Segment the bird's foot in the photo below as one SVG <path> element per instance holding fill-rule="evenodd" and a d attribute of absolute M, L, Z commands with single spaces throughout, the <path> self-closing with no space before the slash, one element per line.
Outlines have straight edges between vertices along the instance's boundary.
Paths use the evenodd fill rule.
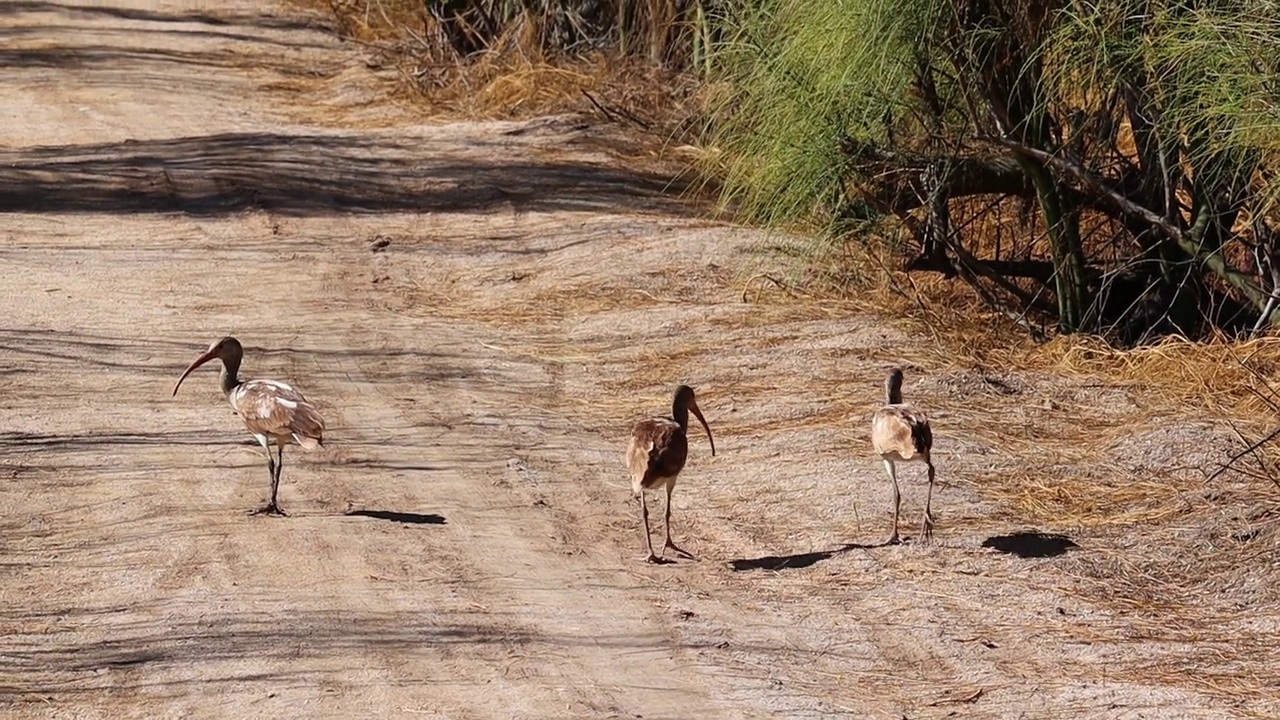
<path fill-rule="evenodd" d="M 281 517 L 286 517 L 289 515 L 281 509 L 276 503 L 269 503 L 262 507 L 249 511 L 248 514 L 253 516 L 266 515 Z"/>
<path fill-rule="evenodd" d="M 920 532 L 920 539 L 922 544 L 929 544 L 932 542 L 933 532 L 933 522 L 930 515 L 926 514 L 922 521 Z"/>
<path fill-rule="evenodd" d="M 698 560 L 695 556 L 679 547 L 669 540 L 665 544 L 665 549 L 670 549 L 676 553 L 676 555 L 682 558 L 690 560 Z"/>

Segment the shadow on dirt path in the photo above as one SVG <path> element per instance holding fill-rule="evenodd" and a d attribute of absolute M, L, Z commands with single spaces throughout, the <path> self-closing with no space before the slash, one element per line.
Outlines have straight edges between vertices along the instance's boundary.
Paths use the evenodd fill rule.
<path fill-rule="evenodd" d="M 301 135 L 258 132 L 226 134 L 110 144 L 70 145 L 0 152 L 0 212 L 109 213 L 179 212 L 199 216 L 234 214 L 251 208 L 288 216 L 399 212 L 489 213 L 501 208 L 524 212 L 607 212 L 684 214 L 689 208 L 671 197 L 684 188 L 667 177 L 579 162 L 532 161 L 495 137 L 491 151 L 499 157 L 451 157 L 448 138 L 418 140 L 395 136 Z"/>

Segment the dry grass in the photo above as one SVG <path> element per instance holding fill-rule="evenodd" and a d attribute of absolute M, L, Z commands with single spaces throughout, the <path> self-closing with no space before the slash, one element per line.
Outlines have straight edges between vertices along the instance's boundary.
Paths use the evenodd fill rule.
<path fill-rule="evenodd" d="M 550 57 L 540 49 L 535 32 L 528 25 L 518 24 L 493 43 L 492 49 L 461 62 L 439 37 L 434 20 L 425 12 L 423 2 L 411 0 L 293 0 L 300 5 L 327 10 L 337 21 L 344 35 L 367 45 L 382 61 L 395 67 L 400 74 L 402 91 L 435 118 L 520 119 L 554 114 L 581 113 L 627 126 L 643 141 L 636 144 L 637 151 L 649 154 L 686 140 L 701 111 L 699 83 L 686 73 L 664 69 L 646 61 L 618 57 L 617 53 L 605 51 Z"/>
<path fill-rule="evenodd" d="M 1089 554 L 1076 557 L 1067 567 L 1075 579 L 1073 591 L 1081 600 L 1113 607 L 1114 620 L 1078 628 L 1075 634 L 1080 640 L 1105 645 L 1129 645 L 1154 642 L 1173 650 L 1158 661 L 1135 659 L 1114 668 L 1113 677 L 1194 689 L 1238 704 L 1247 717 L 1274 717 L 1280 703 L 1280 627 L 1271 611 L 1279 600 L 1275 570 L 1268 561 L 1277 541 L 1275 511 L 1280 495 L 1268 491 L 1265 517 L 1237 523 L 1226 522 L 1212 505 L 1201 507 L 1174 523 L 1143 522 L 1141 538 L 1093 548 Z M 1250 492 L 1248 502 L 1259 500 Z"/>
<path fill-rule="evenodd" d="M 1052 372 L 1124 385 L 1138 393 L 1152 410 L 1196 409 L 1209 414 L 1238 418 L 1247 424 L 1273 427 L 1280 414 L 1280 389 L 1270 381 L 1280 367 L 1280 337 L 1264 336 L 1242 341 L 1221 336 L 1195 341 L 1175 335 L 1154 344 L 1132 349 L 1117 349 L 1099 338 L 1083 335 L 1057 336 L 1044 343 L 1035 342 L 1005 316 L 986 307 L 976 295 L 960 281 L 931 276 L 917 279 L 902 272 L 892 272 L 886 278 L 849 285 L 819 287 L 802 295 L 793 288 L 784 295 L 798 296 L 849 316 L 868 312 L 898 318 L 910 331 L 927 334 L 942 342 L 941 354 L 975 367 L 1005 367 Z M 889 268 L 904 262 L 902 257 L 887 258 L 869 249 L 857 264 Z M 837 298 L 844 308 L 830 303 Z"/>

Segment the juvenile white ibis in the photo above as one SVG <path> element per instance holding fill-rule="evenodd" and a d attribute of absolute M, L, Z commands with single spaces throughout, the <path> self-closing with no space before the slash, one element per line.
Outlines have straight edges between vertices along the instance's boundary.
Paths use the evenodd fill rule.
<path fill-rule="evenodd" d="M 928 470 L 928 489 L 921 527 L 921 537 L 926 543 L 932 538 L 931 496 L 935 478 L 935 469 L 931 461 L 932 433 L 929 421 L 924 412 L 902 401 L 903 370 L 894 367 L 886 379 L 886 404 L 873 415 L 871 437 L 873 449 L 882 459 L 893 487 L 893 531 L 886 544 L 896 544 L 900 542 L 898 530 L 900 498 L 895 462 L 924 462 Z"/>
<path fill-rule="evenodd" d="M 323 445 L 324 422 L 314 406 L 307 402 L 302 393 L 286 383 L 272 380 L 240 380 L 238 374 L 244 350 L 236 338 L 228 336 L 216 341 L 189 365 L 175 385 L 172 393 L 175 397 L 181 383 L 193 370 L 214 359 L 220 359 L 223 365 L 220 377 L 220 388 L 249 431 L 265 449 L 271 479 L 271 497 L 269 503 L 251 514 L 287 515 L 278 505 L 278 487 L 283 464 L 283 447 L 293 441 L 309 451 Z M 271 448 L 273 442 L 277 448 L 277 457 L 273 458 Z"/>
<path fill-rule="evenodd" d="M 644 491 L 664 485 L 666 490 L 664 555 L 668 548 L 683 558 L 694 559 L 692 555 L 675 545 L 670 536 L 671 498 L 678 476 L 685 464 L 688 452 L 687 428 L 689 411 L 693 412 L 706 431 L 714 457 L 715 451 L 712 433 L 696 402 L 694 391 L 688 385 L 682 385 L 675 391 L 671 418 L 655 417 L 638 421 L 633 427 L 627 455 L 627 462 L 632 475 L 633 492 L 638 498 L 648 554 L 647 562 L 660 563 L 665 559 L 654 553 L 651 540 L 647 506 Z"/>

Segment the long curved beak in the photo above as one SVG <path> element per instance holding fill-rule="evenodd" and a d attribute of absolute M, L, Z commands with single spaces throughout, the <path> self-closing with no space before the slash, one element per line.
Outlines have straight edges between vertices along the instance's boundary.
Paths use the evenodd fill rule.
<path fill-rule="evenodd" d="M 715 446 L 711 431 L 704 417 L 695 403 L 689 408 L 702 425 L 707 434 L 711 447 L 712 456 L 715 456 Z"/>
<path fill-rule="evenodd" d="M 218 357 L 216 352 L 208 351 L 195 359 L 186 369 L 175 385 L 171 396 L 175 396 L 181 384 L 190 373 L 202 365 Z"/>

